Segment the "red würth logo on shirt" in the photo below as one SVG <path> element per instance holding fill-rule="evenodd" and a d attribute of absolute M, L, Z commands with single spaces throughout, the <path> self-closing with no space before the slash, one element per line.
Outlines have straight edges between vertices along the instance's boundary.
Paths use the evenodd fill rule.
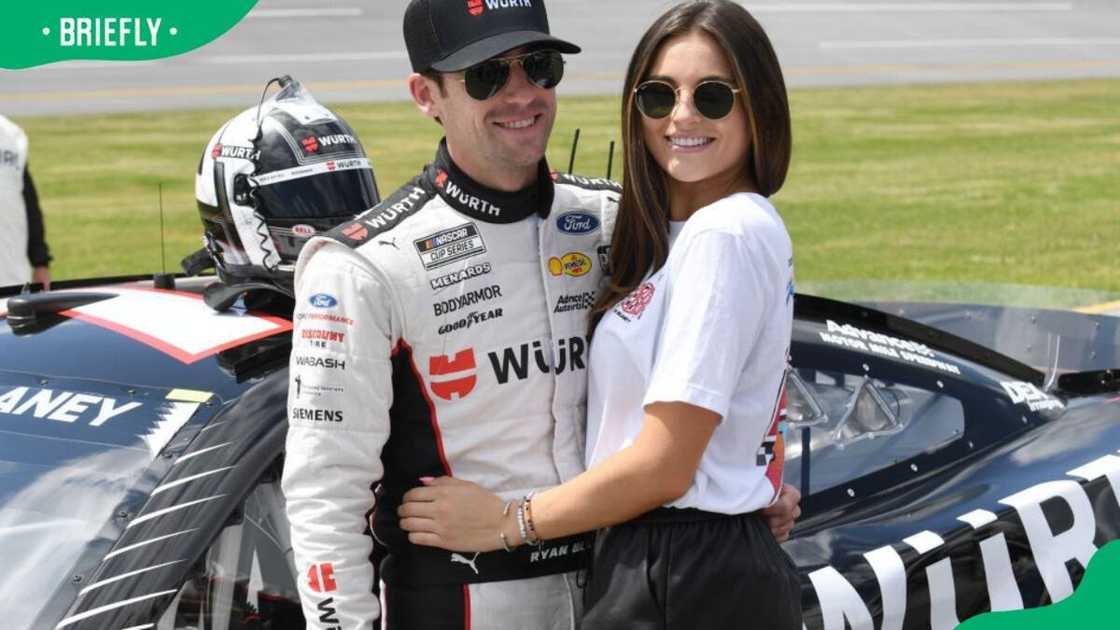
<path fill-rule="evenodd" d="M 331 592 L 336 590 L 337 586 L 333 573 L 333 566 L 329 563 L 321 563 L 323 564 L 312 565 L 308 571 L 308 579 L 311 590 L 318 593 L 323 592 Z"/>
<path fill-rule="evenodd" d="M 440 398 L 450 401 L 464 398 L 472 392 L 477 382 L 476 371 L 476 363 L 473 348 L 468 348 L 457 353 L 453 358 L 446 355 L 432 356 L 429 361 L 429 372 L 432 378 L 431 387 L 432 392 Z M 437 381 L 436 376 L 442 377 Z"/>
<path fill-rule="evenodd" d="M 482 14 L 484 10 L 483 0 L 467 0 L 468 13 L 473 16 L 478 16 Z"/>

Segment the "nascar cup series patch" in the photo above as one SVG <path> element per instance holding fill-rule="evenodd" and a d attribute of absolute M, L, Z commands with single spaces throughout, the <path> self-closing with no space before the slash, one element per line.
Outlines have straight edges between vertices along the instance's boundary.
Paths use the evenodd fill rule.
<path fill-rule="evenodd" d="M 440 232 L 415 241 L 415 246 L 425 269 L 432 269 L 486 252 L 485 245 L 476 225 L 471 222 L 463 225 Z"/>

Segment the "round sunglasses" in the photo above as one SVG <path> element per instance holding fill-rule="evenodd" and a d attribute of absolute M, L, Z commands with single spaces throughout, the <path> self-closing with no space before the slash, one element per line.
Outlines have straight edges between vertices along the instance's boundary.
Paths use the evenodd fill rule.
<path fill-rule="evenodd" d="M 497 94 L 508 82 L 510 75 L 510 67 L 515 63 L 520 65 L 531 83 L 542 88 L 551 89 L 557 86 L 564 74 L 564 62 L 560 52 L 552 50 L 539 50 L 511 57 L 489 59 L 466 69 L 461 80 L 465 85 L 467 93 L 476 100 L 486 100 Z"/>
<path fill-rule="evenodd" d="M 672 113 L 679 101 L 679 94 L 682 89 L 662 80 L 650 80 L 643 83 L 634 89 L 635 103 L 639 111 L 647 117 L 654 119 L 664 118 Z M 716 120 L 723 118 L 729 114 L 734 106 L 735 96 L 741 90 L 721 81 L 704 81 L 691 90 L 693 106 L 700 114 L 709 119 Z"/>

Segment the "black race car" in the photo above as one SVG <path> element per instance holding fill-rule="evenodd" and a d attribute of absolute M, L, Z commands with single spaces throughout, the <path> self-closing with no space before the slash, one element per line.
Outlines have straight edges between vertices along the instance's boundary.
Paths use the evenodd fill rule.
<path fill-rule="evenodd" d="M 787 481 L 802 487 L 804 515 L 785 548 L 801 570 L 806 628 L 845 629 L 949 628 L 980 612 L 1043 605 L 1070 595 L 1095 549 L 1120 535 L 1120 378 L 1106 369 L 1120 364 L 1120 318 L 1052 311 L 919 303 L 860 305 L 798 295 L 785 432 L 756 455 L 767 458 L 784 451 Z M 61 283 L 50 293 L 22 295 L 0 290 L 0 551 L 5 628 L 142 629 L 304 628 L 296 581 L 316 577 L 295 574 L 280 488 L 291 324 L 283 313 L 237 309 L 217 315 L 199 297 L 208 279 L 180 279 L 175 289 L 159 289 L 137 277 L 110 281 Z M 333 628 L 329 597 L 317 622 Z"/>

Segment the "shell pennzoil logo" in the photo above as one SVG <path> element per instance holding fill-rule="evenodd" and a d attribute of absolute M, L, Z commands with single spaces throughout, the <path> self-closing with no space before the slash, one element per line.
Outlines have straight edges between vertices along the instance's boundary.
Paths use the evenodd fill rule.
<path fill-rule="evenodd" d="M 549 261 L 549 270 L 552 275 L 557 276 L 566 275 L 574 277 L 578 277 L 583 276 L 590 272 L 592 265 L 592 260 L 587 255 L 577 252 L 570 252 L 560 257 L 552 257 Z"/>

